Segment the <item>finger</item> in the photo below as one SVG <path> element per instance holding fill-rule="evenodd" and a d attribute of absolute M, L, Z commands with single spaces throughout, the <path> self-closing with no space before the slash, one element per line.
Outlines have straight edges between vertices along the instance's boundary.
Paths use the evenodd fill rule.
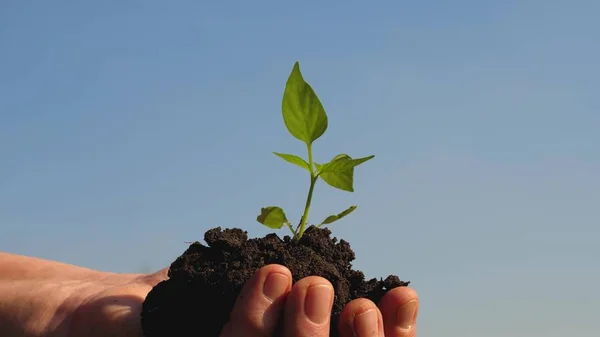
<path fill-rule="evenodd" d="M 291 290 L 292 280 L 291 272 L 287 268 L 280 265 L 269 265 L 262 268 L 246 283 L 242 289 L 231 314 L 230 319 L 224 328 L 221 334 L 222 337 L 241 337 L 243 336 L 270 337 L 275 329 L 278 322 L 282 316 L 286 295 Z"/>
<path fill-rule="evenodd" d="M 345 306 L 340 315 L 338 326 L 341 337 L 369 337 L 384 336 L 384 326 L 382 314 L 377 306 L 371 301 L 365 298 L 361 298 L 352 301 Z"/>
<path fill-rule="evenodd" d="M 296 282 L 289 294 L 286 301 L 284 316 L 284 326 L 285 336 L 294 337 L 329 337 L 331 310 L 333 305 L 334 295 L 333 287 L 329 281 L 324 278 L 315 276 L 310 276 Z"/>
<path fill-rule="evenodd" d="M 419 299 L 416 292 L 412 289 L 405 287 L 399 287 L 389 291 L 382 299 L 379 304 L 380 309 L 383 317 L 385 336 L 404 337 L 412 337 L 416 336 L 416 325 L 417 315 L 419 308 Z"/>

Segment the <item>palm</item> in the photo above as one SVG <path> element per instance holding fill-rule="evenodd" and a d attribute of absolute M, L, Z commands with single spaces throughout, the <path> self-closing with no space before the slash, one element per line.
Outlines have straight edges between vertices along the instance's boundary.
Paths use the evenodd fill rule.
<path fill-rule="evenodd" d="M 96 281 L 73 302 L 80 303 L 72 312 L 74 313 L 64 321 L 66 329 L 57 329 L 67 332 L 59 337 L 104 337 L 108 336 L 121 337 L 141 337 L 140 316 L 142 304 L 148 292 L 158 283 L 166 278 L 166 269 L 150 275 L 117 275 Z"/>

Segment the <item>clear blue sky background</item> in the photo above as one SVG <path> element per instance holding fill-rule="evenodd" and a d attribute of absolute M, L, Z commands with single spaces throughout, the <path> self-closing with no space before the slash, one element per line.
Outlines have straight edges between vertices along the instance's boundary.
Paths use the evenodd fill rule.
<path fill-rule="evenodd" d="M 600 296 L 600 95 L 600 2 L 594 0 L 424 1 L 339 1 L 335 2 L 233 1 L 224 2 L 190 1 L 1 1 L 0 5 L 0 250 L 38 256 L 105 270 L 131 272 L 165 267 L 188 247 L 184 242 L 202 239 L 204 231 L 215 226 L 246 228 L 253 237 L 268 233 L 255 220 L 261 206 L 279 204 L 295 219 L 299 218 L 308 184 L 305 172 L 273 156 L 272 150 L 305 155 L 303 145 L 287 133 L 279 110 L 285 81 L 296 59 L 323 102 L 331 120 L 327 133 L 315 143 L 316 159 L 323 161 L 342 151 L 354 156 L 376 155 L 375 159 L 356 169 L 356 193 L 345 193 L 321 183 L 316 188 L 312 218 L 315 222 L 354 203 L 360 206 L 354 214 L 331 227 L 335 235 L 349 240 L 359 256 L 354 265 L 373 278 L 395 273 L 412 282 L 422 298 L 419 337 L 531 337 L 598 336 Z"/>

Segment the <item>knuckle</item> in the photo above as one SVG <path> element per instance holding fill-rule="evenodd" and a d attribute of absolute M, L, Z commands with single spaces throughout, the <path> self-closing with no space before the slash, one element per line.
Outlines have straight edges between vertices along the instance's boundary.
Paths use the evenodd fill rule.
<path fill-rule="evenodd" d="M 233 336 L 242 336 L 271 337 L 265 326 L 263 322 L 263 313 L 258 310 L 248 310 L 246 311 L 239 311 L 231 320 L 230 324 L 235 325 L 234 329 L 238 332 Z"/>

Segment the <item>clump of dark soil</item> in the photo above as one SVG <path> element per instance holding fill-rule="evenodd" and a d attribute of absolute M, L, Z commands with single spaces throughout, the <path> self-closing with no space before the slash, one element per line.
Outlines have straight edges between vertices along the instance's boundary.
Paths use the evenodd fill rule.
<path fill-rule="evenodd" d="M 217 337 L 226 322 L 243 285 L 260 268 L 269 264 L 281 264 L 290 269 L 294 282 L 308 276 L 322 276 L 331 282 L 335 290 L 335 299 L 332 312 L 331 337 L 338 336 L 337 321 L 340 312 L 347 303 L 356 298 L 368 298 L 377 303 L 387 291 L 400 286 L 407 286 L 410 282 L 404 282 L 394 275 L 390 275 L 384 280 L 371 279 L 366 281 L 363 272 L 352 269 L 351 261 L 355 260 L 355 255 L 348 242 L 330 237 L 330 230 L 311 226 L 305 232 L 300 241 L 296 242 L 286 235 L 282 240 L 275 234 L 270 234 L 262 238 L 248 239 L 247 232 L 236 228 L 223 230 L 219 227 L 207 231 L 204 238 L 208 246 L 195 242 L 170 266 L 169 279 L 158 284 L 148 295 L 144 303 L 141 317 L 142 327 L 145 337 L 171 337 L 200 336 Z"/>

